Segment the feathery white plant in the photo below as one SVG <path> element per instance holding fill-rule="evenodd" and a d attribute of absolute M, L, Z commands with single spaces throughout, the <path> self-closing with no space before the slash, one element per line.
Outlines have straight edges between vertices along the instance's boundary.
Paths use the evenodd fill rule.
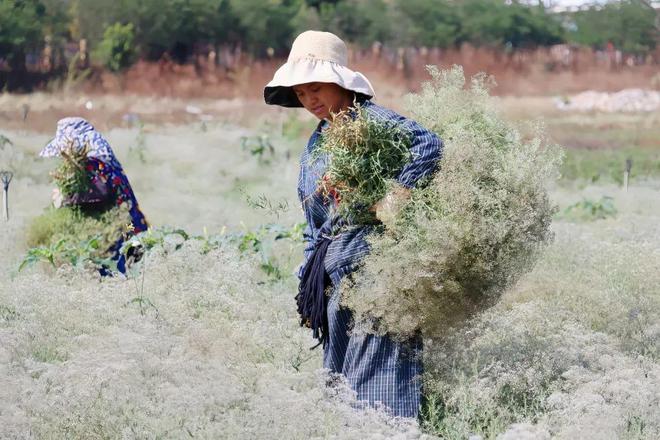
<path fill-rule="evenodd" d="M 440 169 L 428 184 L 413 190 L 411 200 L 382 235 L 373 235 L 370 240 L 372 251 L 364 260 L 360 269 L 343 287 L 343 303 L 354 311 L 357 323 L 367 323 L 370 331 L 408 337 L 420 330 L 426 335 L 435 336 L 442 334 L 450 326 L 459 324 L 474 312 L 491 306 L 506 288 L 531 267 L 539 250 L 551 237 L 549 227 L 554 209 L 548 198 L 546 185 L 556 174 L 561 155 L 559 149 L 547 143 L 539 126 L 533 139 L 523 139 L 518 131 L 499 116 L 488 93 L 488 85 L 486 76 L 474 76 L 469 89 L 464 89 L 465 81 L 461 67 L 445 71 L 429 68 L 433 80 L 423 85 L 422 93 L 409 97 L 412 117 L 439 134 L 445 143 Z"/>

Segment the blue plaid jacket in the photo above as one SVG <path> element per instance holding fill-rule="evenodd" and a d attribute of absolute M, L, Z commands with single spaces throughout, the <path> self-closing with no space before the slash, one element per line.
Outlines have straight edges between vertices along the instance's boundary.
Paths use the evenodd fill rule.
<path fill-rule="evenodd" d="M 335 214 L 335 202 L 330 196 L 325 196 L 318 191 L 319 183 L 327 168 L 327 155 L 312 154 L 322 131 L 327 126 L 327 121 L 321 121 L 309 140 L 302 155 L 298 186 L 298 195 L 301 202 L 307 224 L 304 234 L 305 245 L 303 266 L 311 254 L 318 239 L 324 235 L 331 236 L 333 232 L 333 227 L 338 220 Z M 422 127 L 418 123 L 367 100 L 361 105 L 371 117 L 397 124 L 404 130 L 410 132 L 412 141 L 410 149 L 412 159 L 402 170 L 397 179 L 399 183 L 408 188 L 413 187 L 418 180 L 431 174 L 436 170 L 443 148 L 442 141 L 433 133 Z M 334 285 L 338 285 L 341 278 L 355 269 L 358 262 L 370 250 L 365 239 L 371 228 L 362 225 L 342 229 L 341 233 L 334 236 L 326 254 L 325 267 Z"/>

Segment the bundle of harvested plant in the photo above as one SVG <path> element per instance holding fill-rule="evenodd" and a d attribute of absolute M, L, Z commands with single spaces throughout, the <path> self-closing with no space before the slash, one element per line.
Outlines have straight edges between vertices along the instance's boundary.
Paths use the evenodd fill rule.
<path fill-rule="evenodd" d="M 75 149 L 72 144 L 67 148 L 63 149 L 60 153 L 61 160 L 59 165 L 51 174 L 60 192 L 65 199 L 76 194 L 83 193 L 87 191 L 90 185 L 90 178 L 89 173 L 86 168 L 87 160 L 87 156 L 89 149 L 86 145 L 83 149 Z"/>
<path fill-rule="evenodd" d="M 320 145 L 316 151 L 320 154 L 328 154 L 328 167 L 322 184 L 326 192 L 336 192 L 336 196 L 340 201 L 338 208 L 339 214 L 357 224 L 368 224 L 376 221 L 372 207 L 385 196 L 390 181 L 396 177 L 410 158 L 410 135 L 395 124 L 374 118 L 358 104 L 349 112 L 336 114 L 332 123 L 323 131 Z"/>
<path fill-rule="evenodd" d="M 372 253 L 364 259 L 358 272 L 342 286 L 343 303 L 354 311 L 356 321 L 371 331 L 406 338 L 419 331 L 428 336 L 443 335 L 449 327 L 461 324 L 471 315 L 492 305 L 506 288 L 532 266 L 540 248 L 552 237 L 549 228 L 554 208 L 548 197 L 545 184 L 556 175 L 562 151 L 545 141 L 541 127 L 535 127 L 534 137 L 528 141 L 498 115 L 488 95 L 488 85 L 486 76 L 473 77 L 470 89 L 464 89 L 465 79 L 461 68 L 455 67 L 447 72 L 429 68 L 433 81 L 425 84 L 421 93 L 410 97 L 411 113 L 416 120 L 439 134 L 445 143 L 440 168 L 428 185 L 413 190 L 411 199 L 381 234 L 371 234 Z"/>
<path fill-rule="evenodd" d="M 41 215 L 33 219 L 27 228 L 26 239 L 29 247 L 50 246 L 63 240 L 66 245 L 76 247 L 95 238 L 96 250 L 92 252 L 92 257 L 102 258 L 107 256 L 108 249 L 119 240 L 131 225 L 131 219 L 127 205 L 123 204 L 100 213 L 85 212 L 76 207 L 49 208 Z"/>

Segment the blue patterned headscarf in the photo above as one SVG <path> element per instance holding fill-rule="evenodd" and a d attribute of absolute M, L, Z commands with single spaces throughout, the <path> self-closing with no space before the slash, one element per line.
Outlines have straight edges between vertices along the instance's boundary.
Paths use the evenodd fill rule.
<path fill-rule="evenodd" d="M 49 142 L 39 155 L 42 157 L 58 157 L 62 151 L 70 146 L 79 151 L 83 149 L 85 145 L 89 145 L 88 157 L 95 158 L 107 164 L 121 169 L 120 165 L 117 161 L 115 155 L 108 142 L 100 132 L 96 131 L 92 124 L 83 118 L 79 117 L 68 117 L 58 121 L 56 134 L 54 139 Z"/>

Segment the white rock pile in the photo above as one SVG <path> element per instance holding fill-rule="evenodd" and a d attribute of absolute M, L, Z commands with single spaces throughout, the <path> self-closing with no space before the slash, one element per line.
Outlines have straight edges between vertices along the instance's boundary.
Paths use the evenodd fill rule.
<path fill-rule="evenodd" d="M 625 112 L 652 112 L 660 109 L 660 92 L 656 91 L 639 89 L 627 89 L 614 93 L 587 91 L 568 98 L 556 98 L 556 107 L 562 110 L 577 111 Z"/>

